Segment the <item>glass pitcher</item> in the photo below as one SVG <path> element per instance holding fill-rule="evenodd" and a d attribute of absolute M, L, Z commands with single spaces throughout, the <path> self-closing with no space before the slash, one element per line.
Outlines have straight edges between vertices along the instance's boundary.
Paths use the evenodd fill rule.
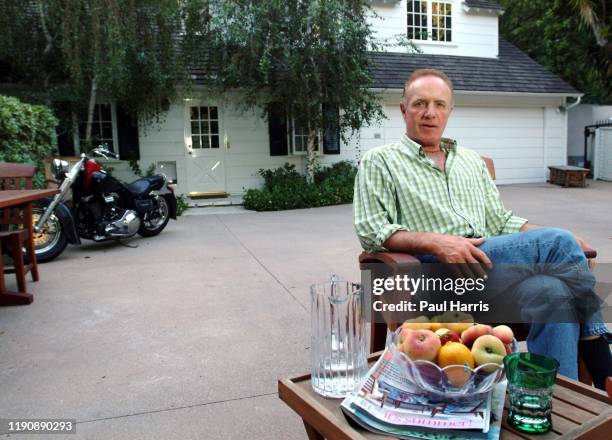
<path fill-rule="evenodd" d="M 334 275 L 328 283 L 311 285 L 311 361 L 312 385 L 314 391 L 326 397 L 337 398 L 342 398 L 357 385 L 367 372 L 367 346 L 365 317 L 363 309 L 362 292 L 359 284 L 341 281 Z"/>

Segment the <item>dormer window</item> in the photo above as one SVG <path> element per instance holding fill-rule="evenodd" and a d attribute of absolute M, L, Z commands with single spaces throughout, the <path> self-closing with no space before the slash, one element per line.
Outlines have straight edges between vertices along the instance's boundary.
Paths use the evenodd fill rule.
<path fill-rule="evenodd" d="M 451 23 L 452 17 L 452 1 L 412 0 L 407 0 L 407 37 L 412 40 L 449 42 L 452 41 L 452 27 Z"/>

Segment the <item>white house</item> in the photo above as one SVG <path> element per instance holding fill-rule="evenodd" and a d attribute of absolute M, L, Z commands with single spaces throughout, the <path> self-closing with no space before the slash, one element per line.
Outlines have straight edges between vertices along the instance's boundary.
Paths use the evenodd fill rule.
<path fill-rule="evenodd" d="M 346 159 L 354 161 L 367 149 L 398 140 L 405 130 L 398 106 L 404 81 L 417 68 L 433 67 L 445 71 L 455 84 L 456 106 L 448 124 L 446 136 L 456 139 L 459 144 L 494 159 L 498 183 L 544 182 L 548 165 L 567 164 L 567 106 L 581 96 L 579 92 L 500 37 L 498 31 L 498 18 L 504 11 L 496 2 L 485 0 L 372 0 L 378 18 L 370 17 L 378 36 L 408 35 L 422 50 L 422 54 L 409 54 L 400 46 L 392 52 L 373 54 L 375 89 L 383 95 L 387 119 L 381 126 L 363 128 L 358 139 L 345 144 L 321 146 L 320 162 L 324 164 Z M 142 170 L 152 164 L 177 181 L 177 192 L 196 197 L 232 197 L 237 201 L 245 189 L 262 185 L 256 170 L 262 168 L 275 168 L 287 162 L 303 167 L 303 134 L 298 127 L 270 118 L 269 122 L 262 118 L 261 111 L 242 113 L 228 105 L 208 99 L 203 88 L 189 100 L 171 103 L 164 122 L 158 127 L 131 133 L 118 109 L 113 106 L 101 106 L 98 123 L 108 140 L 121 151 L 127 148 L 138 149 Z M 128 165 L 119 162 L 112 165 L 116 173 L 128 180 Z"/>

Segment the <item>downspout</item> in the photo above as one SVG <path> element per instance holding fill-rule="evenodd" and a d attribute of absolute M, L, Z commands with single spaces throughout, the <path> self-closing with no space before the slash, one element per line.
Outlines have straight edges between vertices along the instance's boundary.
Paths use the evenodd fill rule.
<path fill-rule="evenodd" d="M 580 104 L 582 96 L 580 95 L 581 96 L 577 96 L 576 101 L 566 106 L 565 109 L 567 111 L 571 109 Z"/>

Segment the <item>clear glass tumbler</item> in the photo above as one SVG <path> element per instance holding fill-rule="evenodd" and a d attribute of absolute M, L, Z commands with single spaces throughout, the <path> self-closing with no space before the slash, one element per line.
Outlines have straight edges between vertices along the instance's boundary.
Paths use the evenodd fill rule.
<path fill-rule="evenodd" d="M 342 398 L 357 385 L 367 372 L 367 347 L 365 317 L 360 285 L 353 283 L 339 280 L 333 275 L 330 282 L 311 286 L 311 362 L 312 384 L 314 391 L 326 397 L 335 398 Z"/>
<path fill-rule="evenodd" d="M 552 390 L 560 363 L 555 358 L 531 353 L 515 353 L 505 357 L 504 362 L 508 384 L 509 401 L 508 422 L 514 429 L 533 434 L 542 434 L 548 432 L 552 429 L 552 421 L 551 417 L 552 407 Z"/>

